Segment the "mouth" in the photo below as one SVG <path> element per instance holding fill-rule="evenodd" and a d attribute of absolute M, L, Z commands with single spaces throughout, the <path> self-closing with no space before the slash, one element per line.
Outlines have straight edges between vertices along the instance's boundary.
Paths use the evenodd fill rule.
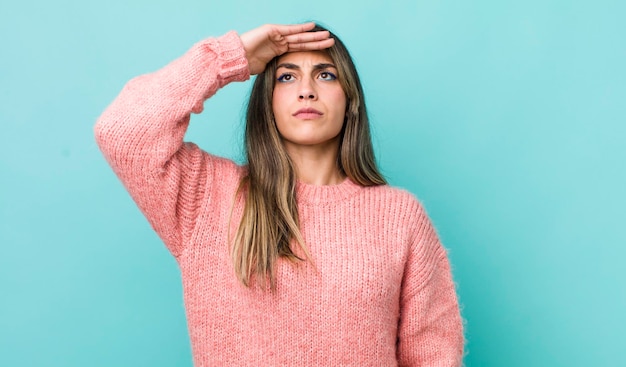
<path fill-rule="evenodd" d="M 293 114 L 291 115 L 293 116 L 300 119 L 314 119 L 319 117 L 323 115 L 323 113 L 313 108 L 307 107 L 308 108 L 304 108 L 300 109 Z"/>

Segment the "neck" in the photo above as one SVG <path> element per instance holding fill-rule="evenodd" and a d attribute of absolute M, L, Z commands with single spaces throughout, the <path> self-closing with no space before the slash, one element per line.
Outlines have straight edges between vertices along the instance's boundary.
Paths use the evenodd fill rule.
<path fill-rule="evenodd" d="M 337 140 L 321 146 L 317 145 L 311 146 L 293 145 L 285 142 L 285 147 L 294 166 L 298 180 L 306 184 L 319 185 L 336 185 L 341 183 L 346 177 L 341 173 L 337 164 L 338 149 L 339 145 Z"/>

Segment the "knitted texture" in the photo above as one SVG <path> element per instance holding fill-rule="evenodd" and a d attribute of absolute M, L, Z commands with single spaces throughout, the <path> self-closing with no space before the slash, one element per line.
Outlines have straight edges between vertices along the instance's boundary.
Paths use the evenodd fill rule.
<path fill-rule="evenodd" d="M 157 72 L 132 79 L 98 120 L 95 128 L 97 141 L 108 162 L 179 264 L 183 282 L 185 307 L 195 366 L 460 366 L 463 352 L 462 323 L 447 256 L 427 215 L 420 203 L 408 192 L 386 186 L 362 187 L 347 179 L 338 185 L 318 186 L 298 182 L 296 191 L 301 231 L 312 258 L 311 262 L 292 263 L 279 258 L 276 273 L 277 289 L 273 292 L 255 287 L 246 288 L 236 278 L 230 256 L 229 235 L 233 238 L 243 211 L 243 202 L 234 196 L 244 169 L 229 160 L 211 155 L 182 140 L 192 113 L 201 113 L 205 100 L 231 81 L 242 81 L 249 78 L 247 62 L 241 41 L 235 32 L 231 32 L 219 38 L 203 40 L 184 55 Z"/>

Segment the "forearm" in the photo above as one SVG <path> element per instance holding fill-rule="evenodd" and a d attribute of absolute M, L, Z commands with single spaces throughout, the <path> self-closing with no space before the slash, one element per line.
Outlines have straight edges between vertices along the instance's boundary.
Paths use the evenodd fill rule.
<path fill-rule="evenodd" d="M 133 175 L 140 171 L 154 171 L 162 168 L 181 146 L 191 113 L 201 113 L 204 101 L 229 82 L 237 80 L 246 80 L 249 76 L 244 51 L 239 38 L 233 31 L 219 38 L 205 40 L 194 45 L 186 54 L 154 73 L 140 76 L 129 81 L 120 94 L 99 118 L 95 127 L 96 139 L 106 158 L 117 173 L 123 178 L 131 171 Z"/>
<path fill-rule="evenodd" d="M 417 293 L 402 305 L 399 341 L 399 366 L 444 367 L 460 367 L 462 364 L 464 344 L 463 325 L 454 284 L 447 259 L 444 258 L 440 261 L 427 284 Z"/>

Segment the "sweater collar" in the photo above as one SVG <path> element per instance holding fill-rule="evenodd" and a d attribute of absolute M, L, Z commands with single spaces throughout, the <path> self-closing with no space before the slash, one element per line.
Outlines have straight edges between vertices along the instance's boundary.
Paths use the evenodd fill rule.
<path fill-rule="evenodd" d="M 302 205 L 317 205 L 335 202 L 344 200 L 354 195 L 362 189 L 362 187 L 352 181 L 348 177 L 340 183 L 335 185 L 317 185 L 309 184 L 299 181 L 296 182 L 296 192 L 298 203 Z"/>

